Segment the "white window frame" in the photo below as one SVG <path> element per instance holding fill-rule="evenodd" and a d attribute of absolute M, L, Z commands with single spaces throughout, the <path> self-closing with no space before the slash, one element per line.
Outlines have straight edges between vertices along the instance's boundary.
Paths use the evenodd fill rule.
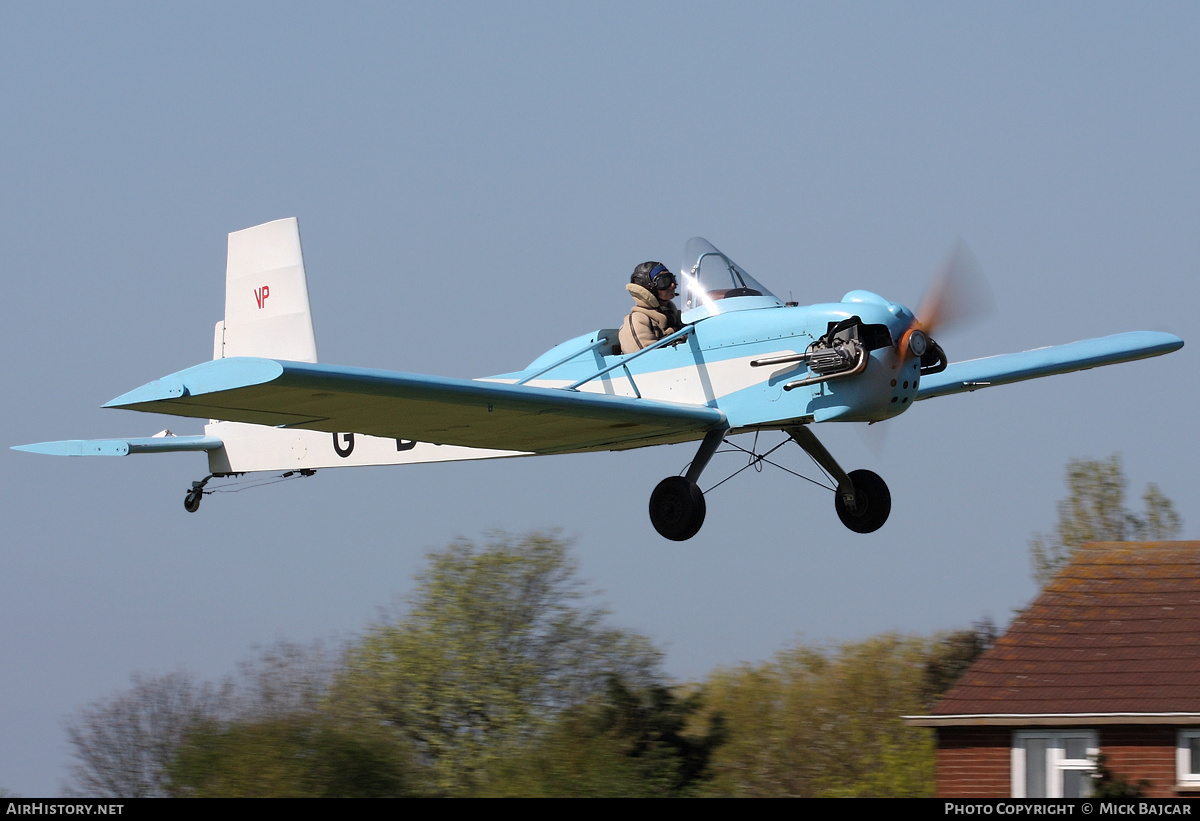
<path fill-rule="evenodd" d="M 1098 734 L 1092 729 L 1073 730 L 1022 730 L 1013 732 L 1011 766 L 1011 793 L 1014 798 L 1026 798 L 1026 757 L 1027 745 L 1030 740 L 1042 740 L 1046 742 L 1045 781 L 1048 798 L 1061 798 L 1063 791 L 1063 773 L 1069 771 L 1095 772 L 1095 760 L 1099 753 Z M 1066 759 L 1066 743 L 1068 739 L 1074 740 L 1083 739 L 1086 744 L 1086 759 Z"/>
<path fill-rule="evenodd" d="M 1200 738 L 1200 729 L 1180 729 L 1177 734 L 1176 764 L 1177 768 L 1177 784 L 1182 786 L 1195 787 L 1200 787 L 1200 773 L 1192 773 L 1191 741 Z"/>

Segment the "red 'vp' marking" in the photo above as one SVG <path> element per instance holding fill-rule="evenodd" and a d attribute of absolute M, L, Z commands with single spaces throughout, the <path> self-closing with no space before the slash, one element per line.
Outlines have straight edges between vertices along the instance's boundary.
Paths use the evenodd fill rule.
<path fill-rule="evenodd" d="M 269 287 L 264 284 L 261 288 L 253 290 L 259 310 L 263 308 L 265 302 L 269 295 Z"/>

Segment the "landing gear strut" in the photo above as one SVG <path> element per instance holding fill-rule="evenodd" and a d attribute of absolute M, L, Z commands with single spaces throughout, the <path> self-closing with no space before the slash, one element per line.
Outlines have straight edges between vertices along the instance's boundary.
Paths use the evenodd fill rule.
<path fill-rule="evenodd" d="M 881 528 L 890 516 L 891 502 L 890 491 L 882 478 L 867 469 L 845 472 L 807 426 L 795 426 L 784 430 L 836 482 L 835 507 L 838 517 L 847 528 L 858 533 L 871 533 Z M 696 483 L 713 455 L 724 441 L 728 429 L 710 430 L 684 476 L 669 477 L 658 484 L 650 498 L 649 513 L 654 528 L 662 537 L 676 541 L 687 541 L 699 531 L 705 518 L 706 506 L 704 495 Z M 767 458 L 781 444 L 762 455 L 733 446 L 751 455 L 751 463 L 740 470 L 766 461 L 773 465 Z"/>
<path fill-rule="evenodd" d="M 727 428 L 708 432 L 685 475 L 669 477 L 658 484 L 651 496 L 649 504 L 649 514 L 655 530 L 665 538 L 676 541 L 685 541 L 693 537 L 702 526 L 707 511 L 703 494 L 696 482 L 713 455 L 724 440 Z"/>
<path fill-rule="evenodd" d="M 839 518 L 846 527 L 855 532 L 862 533 L 874 532 L 883 526 L 889 516 L 891 504 L 890 491 L 882 478 L 868 470 L 856 470 L 848 474 L 842 469 L 806 425 L 787 429 L 787 433 L 837 482 L 835 508 Z"/>

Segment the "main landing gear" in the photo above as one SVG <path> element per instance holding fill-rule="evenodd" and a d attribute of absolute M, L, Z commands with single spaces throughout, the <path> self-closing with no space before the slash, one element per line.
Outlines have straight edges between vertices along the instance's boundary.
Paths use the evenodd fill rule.
<path fill-rule="evenodd" d="M 801 446 L 837 484 L 835 495 L 835 509 L 840 520 L 849 529 L 858 533 L 871 533 L 881 528 L 887 520 L 891 509 L 890 491 L 883 479 L 869 470 L 856 470 L 846 474 L 806 425 L 785 429 L 791 439 Z M 651 521 L 656 531 L 665 538 L 685 542 L 698 532 L 705 518 L 706 506 L 704 495 L 697 484 L 700 475 L 724 440 L 728 429 L 709 431 L 684 476 L 669 477 L 658 484 L 650 497 L 649 510 Z M 766 460 L 767 453 L 761 456 L 751 453 L 752 465 Z"/>
<path fill-rule="evenodd" d="M 706 506 L 703 494 L 696 482 L 713 455 L 724 440 L 728 428 L 708 432 L 685 475 L 669 477 L 660 482 L 651 495 L 649 509 L 651 521 L 656 531 L 665 538 L 676 541 L 686 541 L 698 532 L 705 518 Z"/>
<path fill-rule="evenodd" d="M 882 478 L 868 470 L 856 470 L 847 474 L 815 436 L 808 426 L 796 426 L 785 431 L 837 482 L 835 498 L 835 507 L 838 517 L 847 528 L 858 533 L 871 533 L 881 528 L 889 516 L 891 507 L 890 491 Z"/>

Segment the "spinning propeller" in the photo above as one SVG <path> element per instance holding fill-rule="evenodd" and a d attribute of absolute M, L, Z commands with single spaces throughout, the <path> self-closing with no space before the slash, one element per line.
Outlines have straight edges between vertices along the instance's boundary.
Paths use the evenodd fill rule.
<path fill-rule="evenodd" d="M 959 239 L 935 274 L 927 287 L 915 317 L 901 337 L 900 354 L 902 362 L 911 350 L 914 355 L 921 357 L 936 344 L 933 340 L 934 333 L 982 319 L 995 311 L 992 294 L 978 261 L 965 244 Z"/>
<path fill-rule="evenodd" d="M 943 354 L 932 335 L 956 327 L 963 327 L 986 318 L 995 311 L 994 299 L 980 264 L 961 238 L 954 244 L 928 284 L 915 316 L 901 337 L 899 346 L 901 362 L 905 360 L 910 350 L 920 359 L 932 350 Z M 888 427 L 871 424 L 857 428 L 863 442 L 877 458 L 883 455 Z"/>

